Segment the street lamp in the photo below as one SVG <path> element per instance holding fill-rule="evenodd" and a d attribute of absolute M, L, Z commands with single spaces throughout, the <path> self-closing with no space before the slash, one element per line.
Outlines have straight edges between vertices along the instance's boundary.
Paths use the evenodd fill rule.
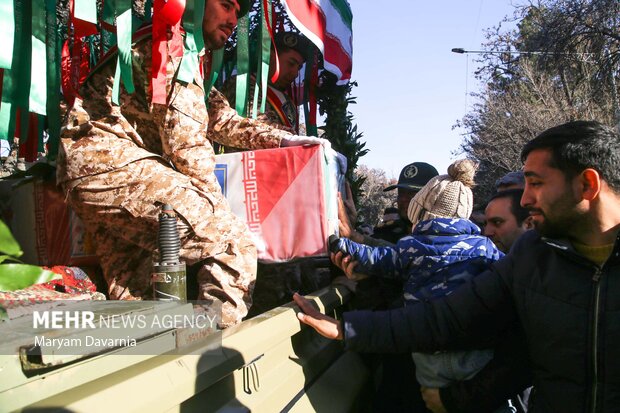
<path fill-rule="evenodd" d="M 558 52 L 530 51 L 514 51 L 512 50 L 494 51 L 466 50 L 462 48 L 452 48 L 451 52 L 459 54 L 506 54 L 529 55 L 539 55 L 562 56 L 591 56 L 595 53 L 579 52 L 564 53 Z M 611 93 L 614 106 L 614 115 L 616 122 L 616 129 L 620 134 L 620 98 L 618 98 L 616 81 L 614 75 L 610 72 Z M 604 58 L 609 59 L 611 58 L 608 50 Z M 584 59 L 585 62 L 590 63 L 590 62 Z"/>
<path fill-rule="evenodd" d="M 517 54 L 534 55 L 538 55 L 549 54 L 541 51 L 514 51 L 510 50 L 500 51 L 484 51 L 466 50 L 462 48 L 451 48 L 451 52 L 459 54 Z"/>

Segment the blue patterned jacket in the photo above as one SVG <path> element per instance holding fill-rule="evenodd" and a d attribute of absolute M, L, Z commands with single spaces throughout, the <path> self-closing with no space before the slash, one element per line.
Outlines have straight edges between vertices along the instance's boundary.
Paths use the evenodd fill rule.
<path fill-rule="evenodd" d="M 391 278 L 400 278 L 404 283 L 404 297 L 406 302 L 444 296 L 449 294 L 463 283 L 487 269 L 490 264 L 504 256 L 489 238 L 482 235 L 479 228 L 469 220 L 456 218 L 438 218 L 419 222 L 414 228 L 412 234 L 399 240 L 395 248 L 387 247 L 371 247 L 356 243 L 346 238 L 339 238 L 337 247 L 358 261 L 356 271 L 370 275 Z"/>

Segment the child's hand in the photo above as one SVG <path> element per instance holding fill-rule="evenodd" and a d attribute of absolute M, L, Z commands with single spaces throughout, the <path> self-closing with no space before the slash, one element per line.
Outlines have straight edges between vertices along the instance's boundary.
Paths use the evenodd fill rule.
<path fill-rule="evenodd" d="M 368 278 L 368 275 L 360 273 L 355 272 L 354 269 L 357 265 L 357 261 L 354 261 L 350 255 L 343 254 L 342 252 L 335 253 L 337 254 L 331 253 L 330 255 L 331 261 L 344 272 L 347 277 L 352 280 L 357 281 Z"/>
<path fill-rule="evenodd" d="M 428 388 L 421 386 L 421 393 L 426 405 L 427 409 L 431 410 L 434 413 L 448 413 L 443 405 L 440 397 L 439 390 L 435 388 Z"/>

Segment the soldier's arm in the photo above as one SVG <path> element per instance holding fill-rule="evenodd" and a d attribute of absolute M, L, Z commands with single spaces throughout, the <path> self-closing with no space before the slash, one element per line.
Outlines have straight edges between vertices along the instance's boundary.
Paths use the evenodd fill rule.
<path fill-rule="evenodd" d="M 153 104 L 151 109 L 153 117 L 158 126 L 164 157 L 173 164 L 178 171 L 201 182 L 205 182 L 212 175 L 213 165 L 213 149 L 206 137 L 206 122 L 207 112 L 201 88 L 194 84 L 184 86 L 176 85 L 171 103 L 167 105 Z"/>
<path fill-rule="evenodd" d="M 288 139 L 295 135 L 288 132 L 276 128 L 268 124 L 257 119 L 245 118 L 238 115 L 234 109 L 230 107 L 225 97 L 216 89 L 212 88 L 209 97 L 209 138 L 224 145 L 238 148 L 249 149 L 254 149 L 275 148 L 280 146 L 282 139 Z"/>
<path fill-rule="evenodd" d="M 276 113 L 270 110 L 267 110 L 263 113 L 258 113 L 255 119 L 258 121 L 275 128 L 289 132 L 294 133 L 293 129 L 281 124 L 279 119 Z M 237 76 L 233 76 L 224 83 L 220 90 L 221 94 L 225 97 L 228 102 L 228 106 L 236 110 L 236 82 Z M 250 110 L 250 104 L 253 100 L 255 86 L 255 82 L 250 78 L 248 79 L 249 85 L 246 106 L 247 112 L 246 116 L 249 118 L 253 116 Z M 208 135 L 210 139 L 219 143 L 219 135 L 213 134 L 209 131 Z M 267 109 L 270 107 L 267 104 Z"/>

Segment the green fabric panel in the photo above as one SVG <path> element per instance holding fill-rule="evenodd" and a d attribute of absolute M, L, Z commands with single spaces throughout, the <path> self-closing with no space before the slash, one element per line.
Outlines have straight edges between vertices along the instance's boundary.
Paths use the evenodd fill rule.
<path fill-rule="evenodd" d="M 237 39 L 236 54 L 237 66 L 236 89 L 235 108 L 238 114 L 242 116 L 247 116 L 247 111 L 249 67 L 249 15 L 245 15 L 238 20 L 237 31 Z"/>
<path fill-rule="evenodd" d="M 38 129 L 37 133 L 38 141 L 38 147 L 37 151 L 40 152 L 44 152 L 45 150 L 44 145 L 45 147 L 43 140 L 45 128 L 45 121 L 46 117 L 42 115 L 37 115 L 37 121 Z"/>
<path fill-rule="evenodd" d="M 58 32 L 56 13 L 56 0 L 45 0 L 47 21 L 46 32 L 46 54 L 47 64 L 46 68 L 47 86 L 47 116 L 48 140 L 48 159 L 53 160 L 56 158 L 60 137 L 61 120 L 60 109 L 60 49 L 61 51 L 60 43 L 61 39 Z"/>
<path fill-rule="evenodd" d="M 205 100 L 208 108 L 208 97 L 211 89 L 214 85 L 216 81 L 223 66 L 224 48 L 222 48 L 212 52 L 212 56 L 211 69 L 208 80 L 205 85 Z"/>
<path fill-rule="evenodd" d="M 271 0 L 266 0 L 261 3 L 262 12 L 264 17 L 261 21 L 261 62 L 258 63 L 261 65 L 260 76 L 261 97 L 260 110 L 261 114 L 265 112 L 267 97 L 267 92 L 269 72 L 270 55 L 271 49 L 271 39 L 268 27 L 267 22 L 272 22 L 271 13 Z M 265 3 L 267 3 L 267 10 L 265 10 Z"/>
<path fill-rule="evenodd" d="M 14 104 L 21 109 L 28 110 L 31 81 L 32 51 L 32 2 L 25 0 L 15 0 L 16 23 L 16 40 L 13 61 L 13 66 L 11 71 L 14 82 L 12 99 Z"/>
<path fill-rule="evenodd" d="M 198 54 L 204 47 L 204 40 L 202 34 L 202 21 L 204 14 L 204 0 L 187 1 L 182 23 L 186 33 L 184 48 L 184 53 L 177 79 L 187 83 L 193 82 L 198 65 Z"/>
<path fill-rule="evenodd" d="M 186 33 L 184 44 L 184 52 L 177 79 L 188 84 L 193 81 L 195 72 L 198 64 L 198 49 L 197 49 L 194 37 L 194 27 L 195 23 L 194 18 L 194 1 L 186 2 L 186 5 L 182 20 L 182 25 Z"/>
<path fill-rule="evenodd" d="M 266 11 L 264 6 L 264 2 L 261 1 L 260 14 L 259 45 L 257 53 L 257 71 L 256 76 L 257 80 L 255 88 L 252 107 L 252 118 L 256 118 L 259 112 L 263 113 L 265 108 L 268 78 L 270 50 L 270 37 L 265 18 L 270 18 L 271 12 L 271 7 Z M 259 104 L 259 96 L 262 98 Z M 266 45 L 266 38 L 268 43 Z"/>
<path fill-rule="evenodd" d="M 120 77 L 127 93 L 133 93 L 135 89 L 133 84 L 132 63 L 131 47 L 132 41 L 132 25 L 131 0 L 117 0 L 116 6 L 117 6 L 116 12 L 117 14 L 116 22 L 118 46 L 118 60 L 117 67 L 120 67 Z M 118 104 L 120 94 L 115 94 L 113 97 L 114 104 Z M 119 93 L 120 87 L 117 87 L 117 93 Z M 115 81 L 116 84 L 116 76 Z"/>
<path fill-rule="evenodd" d="M 103 10 L 102 17 L 103 21 L 104 21 L 109 24 L 114 24 L 115 14 L 115 4 L 114 0 L 104 0 L 103 5 Z"/>
<path fill-rule="evenodd" d="M 12 64 L 10 69 L 4 69 L 1 101 L 2 119 L 0 129 L 0 138 L 5 139 L 13 138 L 12 132 L 14 129 L 15 120 L 13 116 L 17 106 L 28 107 L 28 94 L 30 87 L 30 65 L 31 55 L 30 48 L 31 16 L 30 1 L 26 0 L 14 0 L 13 5 L 14 30 L 13 41 L 14 41 L 11 59 Z"/>
<path fill-rule="evenodd" d="M 74 17 L 91 23 L 96 24 L 97 22 L 97 2 L 94 0 L 74 0 Z"/>
<path fill-rule="evenodd" d="M 198 54 L 195 43 L 193 33 L 189 32 L 186 32 L 185 40 L 184 45 L 184 52 L 179 71 L 177 78 L 179 80 L 186 83 L 190 83 L 194 80 L 194 75 L 198 67 Z"/>
<path fill-rule="evenodd" d="M 153 1 L 151 0 L 146 0 L 145 5 L 145 14 L 144 19 L 145 23 L 151 23 L 152 21 L 152 13 Z"/>
<path fill-rule="evenodd" d="M 3 101 L 0 107 L 0 139 L 4 140 L 11 141 L 14 135 L 14 122 L 11 129 L 12 112 L 13 106 L 10 102 Z M 8 137 L 11 136 L 11 139 Z M 6 79 L 6 73 L 5 76 Z"/>
<path fill-rule="evenodd" d="M 31 45 L 32 43 L 31 55 L 32 63 L 30 77 L 31 78 L 29 96 L 29 103 L 28 105 L 29 111 L 43 115 L 46 114 L 47 81 L 46 72 L 46 47 L 45 43 L 46 35 L 46 31 L 45 27 L 46 21 L 46 16 L 45 3 L 35 0 L 32 4 L 32 28 Z"/>
<path fill-rule="evenodd" d="M 13 55 L 13 51 L 15 30 L 13 0 L 0 0 L 0 39 L 2 39 L 3 45 L 0 49 L 0 68 L 11 69 Z"/>
<path fill-rule="evenodd" d="M 318 136 L 317 126 L 311 123 L 310 118 L 309 102 L 310 92 L 310 84 L 312 76 L 313 62 L 315 57 L 314 56 L 306 62 L 306 65 L 304 77 L 304 102 L 303 106 L 304 110 L 304 115 L 306 126 L 306 134 L 309 136 Z"/>
<path fill-rule="evenodd" d="M 205 0 L 194 0 L 194 22 L 193 29 L 194 39 L 197 51 L 200 52 L 205 47 L 204 42 L 202 30 L 202 24 L 204 15 L 205 7 Z"/>
<path fill-rule="evenodd" d="M 0 107 L 0 139 L 12 141 L 15 130 L 15 115 L 18 107 L 22 108 L 27 113 L 29 102 L 29 97 L 31 78 L 31 59 L 32 3 L 28 0 L 14 0 L 14 40 L 11 70 L 4 69 L 2 96 L 2 103 Z"/>
<path fill-rule="evenodd" d="M 329 0 L 332 5 L 338 12 L 342 18 L 342 20 L 348 28 L 350 30 L 352 30 L 352 12 L 348 3 L 344 0 Z"/>
<path fill-rule="evenodd" d="M 114 79 L 112 93 L 112 101 L 115 105 L 119 105 L 120 99 L 120 91 L 121 71 L 120 64 L 117 60 L 117 64 L 116 66 Z"/>
<path fill-rule="evenodd" d="M 25 144 L 28 138 L 29 124 L 29 115 L 28 111 L 20 109 L 20 130 L 19 141 L 20 145 Z"/>
<path fill-rule="evenodd" d="M 31 68 L 31 77 L 29 101 L 28 107 L 30 112 L 46 115 L 47 86 L 46 67 L 46 44 L 32 35 L 32 58 L 33 64 Z"/>

